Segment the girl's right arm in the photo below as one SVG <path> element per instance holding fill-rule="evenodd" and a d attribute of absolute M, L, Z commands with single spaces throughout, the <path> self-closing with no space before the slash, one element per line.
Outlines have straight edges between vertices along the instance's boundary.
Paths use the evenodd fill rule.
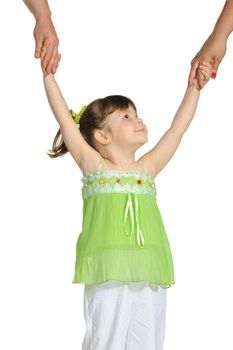
<path fill-rule="evenodd" d="M 99 157 L 99 153 L 86 142 L 81 133 L 78 126 L 73 119 L 71 115 L 67 104 L 55 79 L 53 74 L 47 74 L 42 67 L 43 73 L 43 77 L 44 85 L 49 104 L 54 115 L 56 119 L 60 126 L 60 129 L 64 143 L 74 159 L 83 172 L 86 166 L 87 160 L 91 160 L 96 161 Z"/>

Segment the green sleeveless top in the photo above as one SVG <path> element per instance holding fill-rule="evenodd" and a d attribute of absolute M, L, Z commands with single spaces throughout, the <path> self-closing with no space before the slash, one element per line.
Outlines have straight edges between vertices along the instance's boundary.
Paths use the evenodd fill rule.
<path fill-rule="evenodd" d="M 153 178 L 147 172 L 142 165 L 142 160 L 139 161 L 143 171 L 102 170 L 105 159 L 101 156 L 98 171 L 82 177 L 83 186 L 82 191 L 83 207 L 82 230 L 77 239 L 75 269 L 72 283 L 97 284 L 110 280 L 115 280 L 125 282 L 133 282 L 146 281 L 168 288 L 175 284 L 173 262 L 169 243 L 162 220 L 161 214 L 156 202 L 157 192 Z"/>

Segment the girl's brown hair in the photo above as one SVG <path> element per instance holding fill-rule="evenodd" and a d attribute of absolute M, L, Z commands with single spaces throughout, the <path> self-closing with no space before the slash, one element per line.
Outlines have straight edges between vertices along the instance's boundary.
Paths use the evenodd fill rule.
<path fill-rule="evenodd" d="M 93 101 L 88 105 L 81 118 L 79 122 L 79 129 L 83 137 L 89 145 L 96 149 L 94 138 L 93 134 L 96 129 L 101 129 L 106 125 L 108 115 L 118 110 L 125 110 L 131 105 L 137 113 L 136 107 L 133 101 L 127 97 L 120 95 L 111 95 L 104 98 L 100 98 Z M 55 158 L 59 156 L 62 156 L 68 152 L 68 150 L 62 138 L 62 134 L 59 128 L 52 145 L 52 150 L 48 150 L 47 155 L 52 158 Z"/>

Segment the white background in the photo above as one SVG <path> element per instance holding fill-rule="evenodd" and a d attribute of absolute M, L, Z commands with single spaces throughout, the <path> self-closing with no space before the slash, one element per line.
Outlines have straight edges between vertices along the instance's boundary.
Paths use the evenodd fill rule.
<path fill-rule="evenodd" d="M 83 284 L 72 284 L 75 258 L 75 244 L 81 229 L 82 200 L 81 195 L 81 172 L 69 153 L 58 159 L 50 159 L 45 153 L 51 146 L 59 127 L 51 111 L 44 91 L 40 61 L 34 58 L 35 42 L 33 36 L 35 20 L 22 1 L 1 1 L 0 15 L 1 49 L 0 63 L 1 95 L 1 134 L 0 138 L 1 168 L 0 274 L 1 278 L 0 318 L 1 324 L 0 348 L 5 350 L 22 349 L 26 350 L 81 349 L 85 328 L 83 313 Z M 233 296 L 232 269 L 233 264 L 232 247 L 233 224 L 232 219 L 233 172 L 232 161 L 232 116 L 233 40 L 231 36 L 228 41 L 227 53 L 221 64 L 216 80 L 211 80 L 202 91 L 196 114 L 177 151 L 168 164 L 155 179 L 159 205 L 173 254 L 176 282 L 168 291 L 166 336 L 164 350 L 181 350 L 232 349 Z M 149 141 L 136 153 L 136 159 L 153 147 L 170 125 L 186 89 L 191 60 L 211 32 L 224 4 L 222 0 L 133 1 L 123 0 L 60 1 L 50 0 L 52 16 L 60 41 L 60 51 L 63 55 L 56 77 L 69 106 L 76 111 L 96 98 L 114 94 L 121 94 L 132 98 L 149 130 Z"/>

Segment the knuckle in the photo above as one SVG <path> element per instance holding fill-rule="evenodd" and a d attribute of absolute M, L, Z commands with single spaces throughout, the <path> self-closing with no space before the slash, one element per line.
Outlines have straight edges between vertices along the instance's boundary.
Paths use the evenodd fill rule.
<path fill-rule="evenodd" d="M 55 35 L 51 35 L 51 43 L 54 45 L 58 45 L 59 44 L 59 40 L 57 36 Z"/>

